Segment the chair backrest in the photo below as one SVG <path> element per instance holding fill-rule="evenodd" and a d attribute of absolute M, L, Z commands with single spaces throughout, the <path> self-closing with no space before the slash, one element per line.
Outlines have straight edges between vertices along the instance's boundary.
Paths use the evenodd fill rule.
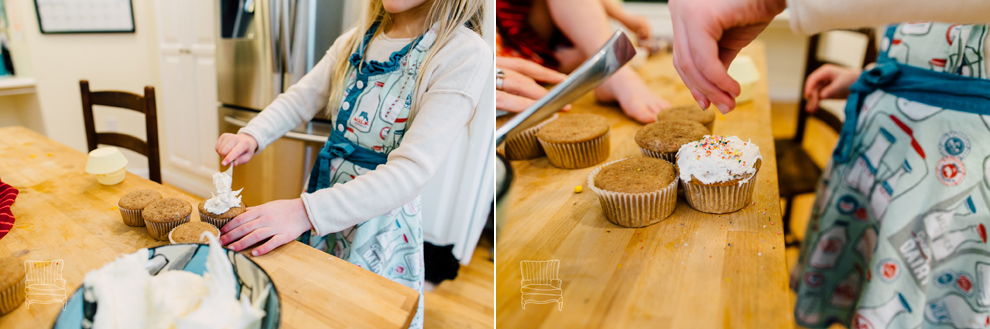
<path fill-rule="evenodd" d="M 529 281 L 533 284 L 550 284 L 552 280 L 558 279 L 559 260 L 553 259 L 555 260 L 541 261 L 531 261 L 527 260 L 521 261 L 520 265 L 523 281 Z"/>
<path fill-rule="evenodd" d="M 827 49 L 820 48 L 822 41 L 826 41 L 833 36 L 826 36 L 822 33 L 811 36 L 809 40 L 804 77 L 800 91 L 801 95 L 799 99 L 797 128 L 793 139 L 799 143 L 803 139 L 807 121 L 810 117 L 814 117 L 822 121 L 837 132 L 841 130 L 842 120 L 830 112 L 819 109 L 810 115 L 804 110 L 808 102 L 802 97 L 805 87 L 804 83 L 809 75 L 824 64 L 833 64 L 845 66 L 853 65 L 854 61 L 848 58 L 822 59 L 823 55 L 830 53 Z M 862 61 L 858 64 L 863 67 L 876 61 L 877 55 L 876 35 L 872 28 L 862 28 L 864 29 L 834 31 L 826 33 L 841 34 L 859 34 L 865 36 L 866 43 Z M 840 38 L 849 40 L 849 38 L 840 36 Z"/>
<path fill-rule="evenodd" d="M 148 158 L 149 178 L 153 181 L 161 183 L 161 165 L 160 161 L 156 101 L 154 87 L 150 86 L 145 87 L 143 96 L 127 92 L 113 91 L 106 91 L 94 92 L 90 91 L 88 81 L 80 80 L 80 90 L 83 107 L 84 121 L 89 151 L 95 150 L 99 144 L 112 145 L 126 148 L 144 155 Z M 137 111 L 145 115 L 145 123 L 147 142 L 132 136 L 118 133 L 97 133 L 95 129 L 95 121 L 93 111 L 93 105 L 109 106 Z"/>
<path fill-rule="evenodd" d="M 56 279 L 62 279 L 63 260 L 45 260 L 43 261 L 25 261 L 26 280 L 30 286 L 30 284 L 55 284 Z"/>

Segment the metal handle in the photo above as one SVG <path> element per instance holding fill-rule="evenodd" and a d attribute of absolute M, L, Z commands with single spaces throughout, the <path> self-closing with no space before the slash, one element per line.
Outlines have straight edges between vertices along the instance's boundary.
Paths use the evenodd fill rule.
<path fill-rule="evenodd" d="M 306 134 L 299 133 L 290 131 L 285 134 L 284 137 L 303 141 L 321 143 L 325 143 L 328 139 L 328 137 Z M 224 115 L 224 121 L 230 124 L 235 125 L 239 127 L 245 127 L 248 123 L 242 120 L 240 120 L 228 115 Z"/>
<path fill-rule="evenodd" d="M 282 69 L 281 60 L 282 54 L 280 48 L 281 26 L 279 20 L 281 13 L 280 0 L 270 0 L 269 6 L 268 21 L 270 33 L 270 44 L 272 55 L 272 65 L 273 73 L 280 74 Z M 281 91 L 280 86 L 277 90 Z M 282 79 L 276 79 L 280 82 Z"/>

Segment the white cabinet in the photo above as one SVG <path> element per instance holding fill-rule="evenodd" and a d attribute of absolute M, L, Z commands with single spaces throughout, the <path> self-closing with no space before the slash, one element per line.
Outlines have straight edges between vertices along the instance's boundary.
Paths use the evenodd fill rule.
<path fill-rule="evenodd" d="M 218 157 L 213 147 L 218 136 L 215 42 L 215 5 L 214 1 L 190 0 L 156 0 L 155 5 L 157 21 L 161 86 L 157 92 L 159 119 L 164 125 L 161 138 L 165 143 L 162 159 L 168 167 L 180 169 L 196 176 L 208 178 L 218 170 Z M 179 186 L 196 193 L 197 188 L 190 186 Z M 186 185 L 176 181 L 175 185 Z"/>

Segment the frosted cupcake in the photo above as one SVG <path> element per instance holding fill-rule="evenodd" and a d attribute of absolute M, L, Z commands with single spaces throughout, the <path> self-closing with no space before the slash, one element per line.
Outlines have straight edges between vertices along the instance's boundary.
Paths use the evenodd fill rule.
<path fill-rule="evenodd" d="M 536 136 L 539 131 L 542 127 L 558 118 L 558 114 L 554 114 L 551 118 L 547 119 L 535 126 L 531 127 L 512 137 L 507 139 L 499 148 L 502 154 L 509 160 L 522 160 L 535 158 L 546 155 Z"/>
<path fill-rule="evenodd" d="M 242 196 L 239 195 L 243 189 L 232 191 L 232 166 L 225 172 L 219 172 L 213 175 L 213 183 L 216 191 L 211 198 L 200 202 L 198 206 L 198 210 L 202 221 L 211 224 L 217 228 L 221 228 L 232 219 L 245 211 L 246 207 L 241 201 Z"/>
<path fill-rule="evenodd" d="M 625 227 L 643 227 L 662 221 L 671 214 L 676 206 L 677 194 L 677 177 L 673 165 L 666 161 L 648 157 L 638 157 L 610 162 L 592 171 L 588 179 L 588 187 L 599 197 L 605 217 L 614 224 Z"/>
<path fill-rule="evenodd" d="M 750 202 L 762 160 L 758 146 L 749 141 L 744 141 L 734 136 L 706 136 L 702 140 L 689 143 L 682 146 L 677 154 L 676 164 L 686 200 L 690 206 L 700 211 L 710 213 L 727 213 L 741 209 Z"/>
<path fill-rule="evenodd" d="M 647 156 L 665 160 L 671 163 L 675 163 L 675 157 L 681 146 L 690 142 L 700 140 L 710 133 L 706 128 L 699 123 L 693 121 L 679 120 L 673 120 L 669 121 L 660 121 L 649 124 L 642 128 L 635 134 L 634 138 L 644 156 Z"/>
<path fill-rule="evenodd" d="M 0 315 L 9 313 L 15 309 L 25 301 L 25 272 L 24 263 L 17 258 L 11 257 L 0 257 Z"/>
<path fill-rule="evenodd" d="M 124 195 L 118 202 L 118 206 L 123 220 L 126 225 L 135 227 L 146 226 L 141 215 L 142 210 L 151 203 L 162 199 L 162 195 L 156 191 L 148 189 L 143 189 L 130 192 Z"/>
<path fill-rule="evenodd" d="M 698 106 L 688 105 L 669 108 L 659 112 L 655 119 L 658 121 L 681 120 L 695 121 L 701 124 L 710 132 L 712 131 L 715 118 L 715 111 L 702 109 Z"/>
<path fill-rule="evenodd" d="M 544 150 L 550 163 L 558 168 L 571 169 L 588 167 L 603 162 L 608 158 L 610 151 L 610 125 L 605 117 L 593 114 L 576 113 L 564 115 L 542 127 L 537 134 L 537 138 Z"/>
<path fill-rule="evenodd" d="M 142 211 L 142 216 L 148 229 L 148 233 L 157 240 L 164 241 L 168 239 L 168 234 L 171 230 L 180 225 L 189 222 L 192 207 L 189 202 L 176 198 L 167 198 L 153 202 Z"/>

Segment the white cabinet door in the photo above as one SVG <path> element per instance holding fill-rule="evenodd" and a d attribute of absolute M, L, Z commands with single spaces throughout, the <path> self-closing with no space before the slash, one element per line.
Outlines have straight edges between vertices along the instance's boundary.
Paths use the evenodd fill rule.
<path fill-rule="evenodd" d="M 214 144 L 218 135 L 216 81 L 215 36 L 215 2 L 196 0 L 157 0 L 156 5 L 156 15 L 158 20 L 159 52 L 162 86 L 159 117 L 165 123 L 163 139 L 166 145 L 164 158 L 170 167 L 179 168 L 200 177 L 208 178 L 217 171 L 218 157 L 214 150 Z"/>

